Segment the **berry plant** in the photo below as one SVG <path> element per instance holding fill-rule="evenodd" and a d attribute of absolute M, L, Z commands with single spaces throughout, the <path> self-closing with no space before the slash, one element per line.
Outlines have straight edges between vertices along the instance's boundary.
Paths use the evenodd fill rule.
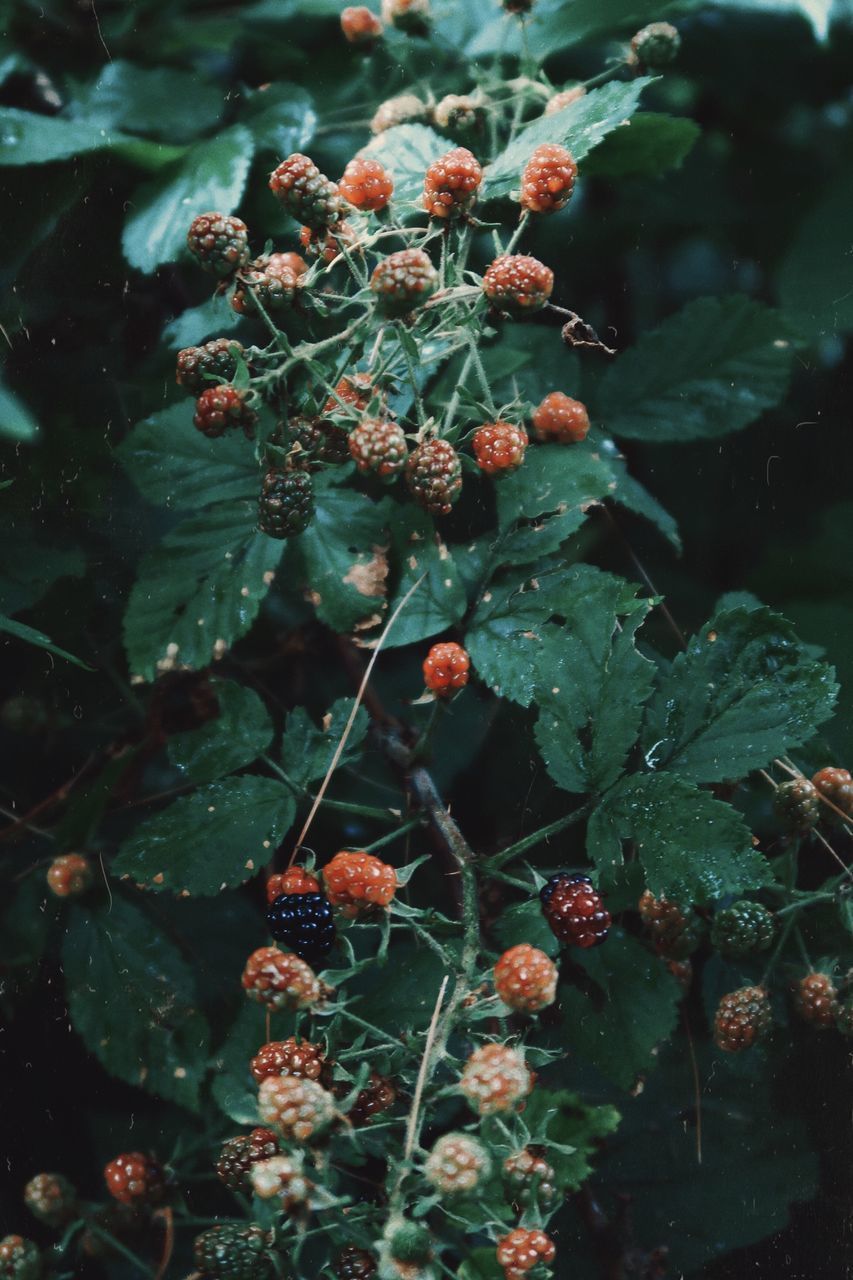
<path fill-rule="evenodd" d="M 32 545 L 0 563 L 8 598 L 0 621 L 19 680 L 0 709 L 12 770 L 4 788 L 2 1006 L 13 1123 L 0 1245 L 0 1278 L 193 1277 L 203 1280 L 617 1280 L 790 1274 L 792 1204 L 821 1204 L 824 1234 L 843 1236 L 853 1000 L 853 748 L 833 660 L 850 662 L 832 627 L 816 635 L 801 597 L 786 617 L 779 580 L 797 557 L 770 549 L 765 604 L 744 567 L 755 521 L 723 541 L 740 496 L 706 479 L 722 457 L 738 482 L 752 458 L 763 502 L 784 455 L 818 448 L 809 381 L 841 369 L 850 313 L 849 230 L 835 232 L 832 211 L 850 205 L 833 186 L 811 219 L 835 271 L 788 211 L 743 193 L 757 171 L 812 173 L 741 135 L 724 113 L 730 48 L 769 57 L 724 3 L 596 6 L 580 0 L 382 0 L 381 5 L 104 2 L 16 15 L 1 73 L 0 162 L 10 174 L 10 228 L 63 245 L 69 264 L 21 257 L 9 271 L 0 431 L 11 440 L 0 500 Z M 786 119 L 786 136 L 819 133 L 821 181 L 853 134 L 849 87 L 833 58 L 847 31 L 802 3 L 837 101 Z M 844 488 L 814 553 L 814 578 L 851 576 L 835 554 L 850 507 Z M 759 206 L 731 252 L 695 240 L 704 216 L 725 230 L 746 198 Z M 50 442 L 39 440 L 27 397 L 61 400 Z M 832 1083 L 810 1107 L 817 1063 Z M 61 325 L 53 305 L 73 289 Z"/>

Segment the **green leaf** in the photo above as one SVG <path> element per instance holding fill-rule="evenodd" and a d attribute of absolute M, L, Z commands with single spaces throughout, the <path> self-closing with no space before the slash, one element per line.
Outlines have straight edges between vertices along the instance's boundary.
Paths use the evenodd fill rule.
<path fill-rule="evenodd" d="M 266 1022 L 267 1016 L 266 1010 L 256 1003 L 246 999 L 241 1006 L 225 1040 L 213 1058 L 214 1077 L 212 1087 L 213 1098 L 225 1115 L 238 1124 L 256 1125 L 259 1121 L 258 1108 L 258 1087 L 249 1070 L 249 1060 L 267 1040 Z"/>
<path fill-rule="evenodd" d="M 429 165 L 446 153 L 452 144 L 432 129 L 422 124 L 403 124 L 383 131 L 357 154 L 378 160 L 384 166 L 394 182 L 393 203 L 416 202 L 419 208 L 424 185 L 424 174 Z"/>
<path fill-rule="evenodd" d="M 71 1023 L 89 1049 L 111 1074 L 163 1098 L 195 1109 L 207 1065 L 209 1033 L 206 1020 L 199 1010 L 191 969 L 174 944 L 155 927 L 149 915 L 118 894 L 106 905 L 91 909 L 74 905 L 61 951 Z"/>
<path fill-rule="evenodd" d="M 244 776 L 208 784 L 143 821 L 122 845 L 111 868 L 115 874 L 152 888 L 209 897 L 250 879 L 271 857 L 271 853 L 293 823 L 296 806 L 290 791 L 281 783 L 265 777 Z"/>
<path fill-rule="evenodd" d="M 249 629 L 276 573 L 281 556 L 281 544 L 254 530 L 255 504 L 247 500 L 221 504 L 174 527 L 161 544 L 143 558 L 124 619 L 125 644 L 132 672 L 150 680 L 160 671 L 182 666 L 197 670 L 219 656 Z"/>
<path fill-rule="evenodd" d="M 306 531 L 294 540 L 294 550 L 301 558 L 304 568 L 304 580 L 309 584 L 318 617 L 336 631 L 347 632 L 370 619 L 377 619 L 384 613 L 387 567 L 388 521 L 391 500 L 373 501 L 365 495 L 336 484 L 333 477 L 320 477 L 315 486 L 315 513 Z"/>
<path fill-rule="evenodd" d="M 164 346 L 176 351 L 189 346 L 198 345 L 213 337 L 229 336 L 245 322 L 233 309 L 225 296 L 215 294 L 195 307 L 188 308 L 164 326 L 161 337 Z"/>
<path fill-rule="evenodd" d="M 65 577 L 81 578 L 85 573 L 86 561 L 80 548 L 72 545 L 56 545 L 40 540 L 37 524 L 25 517 L 15 517 L 9 524 L 0 543 L 0 597 L 7 612 L 12 615 L 29 608 L 40 600 L 54 583 Z"/>
<path fill-rule="evenodd" d="M 505 1273 L 502 1267 L 498 1264 L 494 1247 L 483 1247 L 472 1250 L 461 1266 L 458 1272 L 458 1280 L 505 1280 Z"/>
<path fill-rule="evenodd" d="M 577 101 L 550 115 L 543 115 L 522 130 L 486 170 L 482 186 L 483 200 L 506 197 L 519 188 L 521 173 L 533 150 L 542 143 L 555 143 L 565 146 L 577 161 L 581 161 L 614 129 L 623 124 L 637 109 L 641 92 L 654 78 L 641 77 L 629 82 L 612 82 L 589 92 Z"/>
<path fill-rule="evenodd" d="M 47 163 L 66 159 L 82 154 L 111 146 L 111 137 L 101 128 L 84 121 L 71 121 L 29 112 L 10 107 L 1 107 L 0 112 L 0 166 L 15 166 Z"/>
<path fill-rule="evenodd" d="M 211 208 L 229 214 L 236 208 L 242 196 L 252 157 L 254 145 L 252 135 L 245 126 L 235 125 L 210 140 L 197 144 L 183 157 L 138 190 L 122 236 L 123 251 L 129 263 L 141 271 L 151 273 L 161 264 L 177 260 L 185 251 L 187 230 L 194 216 Z"/>
<path fill-rule="evenodd" d="M 656 176 L 670 169 L 679 168 L 701 134 L 700 126 L 686 117 L 674 117 L 651 112 L 641 112 L 633 116 L 626 127 L 614 130 L 594 152 L 584 166 L 584 174 L 612 178 L 628 176 Z"/>
<path fill-rule="evenodd" d="M 639 1074 L 651 1066 L 657 1046 L 671 1035 L 675 1027 L 681 992 L 678 984 L 660 959 L 641 944 L 618 929 L 613 929 L 604 946 L 578 954 L 577 959 L 598 988 L 591 996 L 573 988 L 560 986 L 559 1005 L 562 1016 L 562 1042 L 623 1090 L 631 1089 Z"/>
<path fill-rule="evenodd" d="M 229 681 L 219 681 L 213 686 L 219 709 L 219 715 L 197 729 L 175 735 L 169 742 L 169 756 L 175 767 L 194 783 L 209 782 L 253 762 L 268 746 L 273 734 L 273 724 L 262 700 L 253 690 Z"/>
<path fill-rule="evenodd" d="M 587 851 L 604 877 L 615 875 L 623 864 L 622 840 L 634 840 L 637 857 L 644 868 L 647 886 L 657 897 L 663 896 L 679 902 L 701 905 L 730 895 L 761 887 L 772 879 L 767 861 L 752 845 L 752 834 L 736 810 L 685 780 L 668 773 L 635 775 L 621 780 L 591 816 L 587 831 Z"/>
<path fill-rule="evenodd" d="M 833 17 L 841 17 L 844 11 L 845 0 L 714 0 L 718 7 L 725 8 L 732 8 L 739 11 L 752 11 L 763 15 L 772 14 L 800 14 L 811 27 L 816 40 L 825 41 L 829 32 L 830 22 Z"/>
<path fill-rule="evenodd" d="M 744 428 L 784 397 L 787 389 L 793 350 L 785 325 L 777 313 L 757 302 L 737 295 L 723 299 L 707 298 L 694 301 L 615 360 L 601 381 L 597 409 L 608 430 L 617 436 L 660 442 L 720 437 Z"/>
<path fill-rule="evenodd" d="M 217 502 L 250 501 L 256 493 L 258 485 L 257 464 L 241 433 L 233 432 L 218 439 L 208 438 L 194 428 L 192 400 L 187 398 L 141 421 L 116 449 L 117 456 L 143 496 L 153 504 L 196 511 L 202 506 Z"/>
<path fill-rule="evenodd" d="M 548 662 L 535 697 L 541 712 L 535 730 L 536 742 L 551 777 L 564 790 L 581 793 L 603 791 L 618 778 L 640 730 L 643 708 L 652 686 L 655 666 L 636 651 L 635 636 L 651 607 L 650 601 L 630 599 L 625 581 L 586 566 L 583 592 L 568 610 L 555 661 Z"/>
<path fill-rule="evenodd" d="M 76 666 L 88 671 L 95 669 L 66 650 L 56 645 L 43 633 L 27 625 L 0 614 L 0 633 L 4 633 L 62 658 Z"/>
<path fill-rule="evenodd" d="M 677 551 L 681 551 L 682 544 L 675 519 L 640 482 L 628 473 L 624 465 L 617 463 L 618 484 L 612 499 L 619 505 L 653 523 L 661 533 Z"/>
<path fill-rule="evenodd" d="M 119 59 L 107 63 L 95 81 L 81 90 L 71 104 L 73 116 L 93 127 L 124 130 L 160 138 L 170 143 L 183 143 L 210 129 L 218 123 L 224 107 L 224 93 L 219 86 L 202 78 L 198 73 L 166 67 L 147 68 Z"/>
<path fill-rule="evenodd" d="M 802 223 L 780 267 L 778 284 L 781 301 L 796 327 L 811 337 L 829 337 L 853 328 L 853 256 L 850 252 L 850 210 L 853 205 L 853 172 L 849 155 L 834 166 L 834 176 Z"/>
<path fill-rule="evenodd" d="M 392 522 L 393 563 L 397 571 L 397 586 L 389 605 L 390 613 L 418 579 L 424 578 L 408 602 L 392 628 L 384 647 L 389 648 L 415 643 L 439 633 L 459 621 L 466 608 L 466 594 L 452 554 L 428 516 L 410 504 L 399 510 Z"/>
<path fill-rule="evenodd" d="M 685 653 L 677 655 L 668 673 L 662 676 L 648 712 L 643 739 L 648 762 L 704 783 L 736 779 L 809 740 L 832 712 L 837 692 L 833 668 L 811 656 L 786 619 L 768 609 L 739 607 L 718 612 L 701 632 L 692 638 Z"/>
<path fill-rule="evenodd" d="M 30 443 L 36 440 L 39 435 L 38 423 L 24 402 L 0 382 L 0 438 L 17 442 Z M 0 130 L 4 126 L 0 122 Z"/>
<path fill-rule="evenodd" d="M 543 445 L 529 450 L 522 467 L 502 479 L 496 489 L 499 529 L 508 533 L 499 550 L 500 560 L 509 563 L 524 563 L 554 549 L 582 525 L 589 510 L 615 491 L 617 483 L 612 463 L 592 441 L 576 445 Z M 511 528 L 519 521 L 533 521 L 515 528 Z"/>
<path fill-rule="evenodd" d="M 564 1191 L 576 1190 L 592 1173 L 591 1158 L 598 1150 L 603 1139 L 618 1130 L 621 1114 L 612 1106 L 591 1106 L 585 1103 L 578 1094 L 563 1090 L 555 1091 L 536 1087 L 526 1104 L 523 1118 L 533 1143 L 544 1146 L 548 1153 L 548 1160 L 554 1168 L 560 1189 Z"/>
<path fill-rule="evenodd" d="M 544 917 L 538 900 L 513 904 L 505 908 L 495 922 L 492 932 L 503 951 L 521 943 L 529 943 L 550 956 L 557 956 L 559 949 L 559 944 Z"/>
<path fill-rule="evenodd" d="M 323 718 L 321 727 L 317 727 L 304 707 L 296 707 L 286 718 L 281 757 L 283 767 L 288 776 L 297 786 L 305 788 L 311 783 L 325 777 L 353 706 L 353 699 L 345 698 L 336 701 Z M 359 707 L 338 767 L 351 762 L 358 756 L 369 726 L 369 718 L 364 708 Z"/>
<path fill-rule="evenodd" d="M 273 151 L 279 158 L 304 149 L 310 142 L 317 124 L 312 98 L 306 89 L 287 81 L 278 81 L 251 93 L 240 120 L 251 129 L 257 150 Z"/>

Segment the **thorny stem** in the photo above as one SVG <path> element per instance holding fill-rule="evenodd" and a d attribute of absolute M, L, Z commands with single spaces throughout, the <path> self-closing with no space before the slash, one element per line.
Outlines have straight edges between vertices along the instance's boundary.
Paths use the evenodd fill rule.
<path fill-rule="evenodd" d="M 584 819 L 591 811 L 594 802 L 590 801 L 575 810 L 527 836 L 486 860 L 484 865 L 490 873 L 501 868 L 529 849 L 557 834 L 571 825 Z"/>

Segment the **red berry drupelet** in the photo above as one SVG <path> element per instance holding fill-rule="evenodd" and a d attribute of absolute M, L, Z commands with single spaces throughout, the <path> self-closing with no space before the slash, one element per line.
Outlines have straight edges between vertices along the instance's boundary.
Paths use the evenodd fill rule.
<path fill-rule="evenodd" d="M 534 213 L 545 214 L 556 212 L 565 207 L 572 195 L 578 170 L 572 155 L 563 147 L 554 143 L 544 143 L 535 149 L 523 171 L 520 198 L 522 208 Z"/>
<path fill-rule="evenodd" d="M 585 439 L 590 429 L 590 423 L 586 405 L 558 390 L 547 395 L 532 414 L 532 422 L 536 439 L 541 443 L 557 443 L 562 444 L 579 443 Z"/>
<path fill-rule="evenodd" d="M 387 1111 L 393 1106 L 397 1098 L 397 1090 L 391 1080 L 373 1071 L 364 1089 L 360 1091 L 347 1114 L 347 1118 L 354 1127 L 359 1128 L 369 1123 L 374 1117 Z"/>
<path fill-rule="evenodd" d="M 673 959 L 684 959 L 695 951 L 700 941 L 698 922 L 692 910 L 687 913 L 676 903 L 663 897 L 656 898 L 649 890 L 645 890 L 638 903 L 638 910 L 642 921 L 649 933 L 658 954 Z"/>
<path fill-rule="evenodd" d="M 327 264 L 334 262 L 344 250 L 351 253 L 358 251 L 358 237 L 351 224 L 346 221 L 341 221 L 328 228 L 313 228 L 309 226 L 302 226 L 300 233 L 300 244 L 309 255 L 320 258 Z"/>
<path fill-rule="evenodd" d="M 756 1044 L 770 1029 L 772 1022 L 771 1009 L 767 992 L 763 987 L 747 986 L 723 996 L 718 1006 L 714 1021 L 713 1033 L 716 1046 L 724 1052 L 739 1052 Z"/>
<path fill-rule="evenodd" d="M 89 860 L 81 854 L 73 853 L 57 857 L 51 863 L 46 876 L 48 886 L 53 894 L 59 898 L 76 897 L 86 892 L 93 882 L 93 873 Z"/>
<path fill-rule="evenodd" d="M 273 1010 L 287 1009 L 296 1010 L 312 1007 L 321 1000 L 322 988 L 311 967 L 297 956 L 283 952 L 275 947 L 263 947 L 252 953 L 247 961 L 242 977 L 242 986 L 250 998 Z"/>
<path fill-rule="evenodd" d="M 853 815 L 853 778 L 847 769 L 833 767 L 827 767 L 817 772 L 812 779 L 813 785 L 821 795 L 838 809 L 848 816 Z"/>
<path fill-rule="evenodd" d="M 281 873 L 275 873 L 269 877 L 266 887 L 267 904 L 271 905 L 277 898 L 284 894 L 317 893 L 320 888 L 319 881 L 302 867 L 294 866 Z"/>
<path fill-rule="evenodd" d="M 262 1121 L 288 1141 L 305 1142 L 328 1127 L 337 1114 L 333 1095 L 315 1081 L 291 1076 L 272 1076 L 263 1080 L 259 1089 L 258 1107 Z"/>
<path fill-rule="evenodd" d="M 425 1163 L 424 1174 L 426 1179 L 437 1191 L 446 1195 L 460 1195 L 472 1192 L 488 1176 L 491 1162 L 488 1153 L 479 1141 L 465 1133 L 448 1133 L 437 1140 Z"/>
<path fill-rule="evenodd" d="M 325 1079 L 327 1072 L 327 1064 L 323 1049 L 307 1040 L 290 1037 L 284 1041 L 273 1041 L 265 1044 L 251 1060 L 250 1069 L 257 1084 L 272 1076 L 290 1075 L 296 1078 L 320 1081 Z"/>
<path fill-rule="evenodd" d="M 538 1148 L 526 1148 L 506 1158 L 503 1164 L 503 1174 L 511 1200 L 523 1205 L 531 1203 L 540 1203 L 546 1205 L 552 1202 L 556 1195 L 556 1174 L 554 1168 L 547 1163 Z"/>
<path fill-rule="evenodd" d="M 523 427 L 501 420 L 485 424 L 476 431 L 472 440 L 472 445 L 478 466 L 486 475 L 501 475 L 515 470 L 522 464 L 528 443 L 528 436 Z"/>
<path fill-rule="evenodd" d="M 467 214 L 473 206 L 482 178 L 482 167 L 470 151 L 462 146 L 452 149 L 429 166 L 426 172 L 424 185 L 423 206 L 432 217 L 443 219 L 457 218 Z"/>
<path fill-rule="evenodd" d="M 381 12 L 384 21 L 407 33 L 419 35 L 427 33 L 430 17 L 430 0 L 382 0 Z"/>
<path fill-rule="evenodd" d="M 584 97 L 587 89 L 581 84 L 556 92 L 547 102 L 544 114 L 549 115 L 554 114 Z"/>
<path fill-rule="evenodd" d="M 550 1265 L 556 1256 L 556 1248 L 549 1236 L 539 1229 L 533 1230 L 518 1227 L 498 1239 L 496 1250 L 497 1261 L 504 1271 L 506 1280 L 523 1280 L 527 1273 L 539 1264 Z"/>
<path fill-rule="evenodd" d="M 243 354 L 243 345 L 234 339 L 220 338 L 207 342 L 201 346 L 185 348 L 177 354 L 176 383 L 196 397 L 204 390 L 219 381 L 229 382 L 237 371 L 237 358 Z"/>
<path fill-rule="evenodd" d="M 450 696 L 468 683 L 470 664 L 469 655 L 463 647 L 454 642 L 443 642 L 432 646 L 423 662 L 423 671 L 425 684 L 428 690 L 441 697 Z"/>
<path fill-rule="evenodd" d="M 804 778 L 796 778 L 780 784 L 774 793 L 774 809 L 778 818 L 787 831 L 796 834 L 801 834 L 812 828 L 818 821 L 821 809 L 820 794 L 814 783 Z"/>
<path fill-rule="evenodd" d="M 824 1030 L 834 1025 L 840 1008 L 837 990 L 830 976 L 824 973 L 814 972 L 802 978 L 797 985 L 795 992 L 794 1003 L 795 1010 L 799 1017 L 817 1029 Z"/>
<path fill-rule="evenodd" d="M 350 44 L 370 48 L 381 37 L 383 30 L 382 22 L 365 6 L 347 6 L 341 13 L 341 29 L 346 39 Z"/>
<path fill-rule="evenodd" d="M 487 1043 L 476 1049 L 467 1060 L 460 1081 L 460 1089 L 473 1109 L 481 1116 L 516 1110 L 519 1104 L 531 1091 L 535 1077 L 527 1066 L 521 1050 L 499 1043 Z"/>
<path fill-rule="evenodd" d="M 345 413 L 349 409 L 358 414 L 367 410 L 376 392 L 371 378 L 367 373 L 358 372 L 343 376 L 335 386 L 333 395 L 329 396 L 323 407 L 323 414 Z"/>
<path fill-rule="evenodd" d="M 338 1280 L 373 1280 L 378 1268 L 377 1258 L 365 1250 L 353 1245 L 347 1245 L 337 1257 L 335 1265 L 335 1274 Z"/>
<path fill-rule="evenodd" d="M 288 310 L 294 303 L 300 283 L 300 277 L 293 269 L 289 262 L 292 254 L 271 254 L 252 263 L 250 268 L 241 272 L 231 302 L 233 309 L 242 315 L 257 314 L 259 310 L 272 314 Z"/>
<path fill-rule="evenodd" d="M 299 222 L 312 229 L 323 230 L 332 227 L 343 219 L 347 208 L 337 185 L 325 176 L 308 156 L 301 153 L 293 153 L 278 165 L 271 175 L 269 181 L 270 189 L 288 213 Z"/>
<path fill-rule="evenodd" d="M 193 421 L 196 429 L 209 438 L 217 438 L 223 436 L 229 429 L 242 429 L 248 438 L 252 435 L 258 417 L 246 402 L 246 392 L 229 385 L 209 386 L 201 393 L 196 402 L 196 408 Z"/>
<path fill-rule="evenodd" d="M 246 1190 L 250 1184 L 251 1170 L 256 1163 L 269 1159 L 279 1153 L 279 1144 L 277 1136 L 269 1129 L 257 1126 L 248 1134 L 242 1134 L 228 1140 L 223 1144 L 216 1165 L 216 1175 L 224 1185 L 235 1191 Z"/>
<path fill-rule="evenodd" d="M 599 945 L 606 940 L 611 922 L 611 917 L 590 878 L 584 875 L 561 872 L 551 877 L 539 893 L 544 916 L 552 932 L 561 943 L 585 949 Z"/>
<path fill-rule="evenodd" d="M 210 1228 L 198 1236 L 194 1242 L 193 1253 L 196 1270 L 210 1280 L 262 1280 L 270 1274 L 269 1238 L 262 1228 L 254 1224 L 243 1227 L 233 1224 L 224 1223 Z"/>
<path fill-rule="evenodd" d="M 35 1243 L 17 1234 L 10 1234 L 0 1240 L 0 1280 L 39 1280 L 43 1271 L 41 1254 Z"/>
<path fill-rule="evenodd" d="M 25 1205 L 37 1220 L 52 1228 L 60 1227 L 71 1220 L 77 1210 L 77 1196 L 74 1187 L 62 1174 L 45 1172 L 35 1175 L 25 1186 L 23 1196 Z"/>
<path fill-rule="evenodd" d="M 339 463 L 345 460 L 348 455 L 348 439 L 346 431 L 336 423 L 319 417 L 298 415 L 290 418 L 287 427 L 292 443 L 299 445 L 299 454 L 295 464 L 300 469 L 312 469 L 311 463 Z"/>
<path fill-rule="evenodd" d="M 312 1185 L 303 1173 L 301 1160 L 299 1156 L 279 1154 L 256 1163 L 252 1168 L 250 1176 L 251 1189 L 261 1200 L 278 1200 L 279 1207 L 286 1212 L 300 1208 L 308 1200 Z"/>
<path fill-rule="evenodd" d="M 494 982 L 497 993 L 504 1003 L 516 1011 L 530 1014 L 538 1012 L 555 1001 L 558 976 L 557 967 L 545 953 L 528 943 L 521 943 L 505 951 L 494 967 Z"/>
<path fill-rule="evenodd" d="M 517 254 L 505 255 L 496 258 L 487 269 L 483 281 L 483 289 L 486 297 L 496 309 L 517 317 L 534 312 L 545 306 L 553 290 L 554 278 L 552 270 L 532 256 Z"/>
<path fill-rule="evenodd" d="M 462 469 L 460 459 L 455 449 L 448 441 L 438 438 L 430 438 L 425 440 L 413 450 L 406 465 L 406 483 L 416 502 L 431 515 L 448 515 L 462 488 Z"/>
<path fill-rule="evenodd" d="M 359 471 L 364 474 L 372 473 L 383 479 L 388 479 L 396 475 L 404 469 L 408 455 L 408 448 L 405 436 L 399 424 L 393 421 L 374 418 L 364 418 L 349 435 L 348 442 L 349 452 Z"/>
<path fill-rule="evenodd" d="M 375 212 L 385 208 L 393 195 L 394 185 L 390 176 L 380 162 L 369 157 L 356 156 L 347 164 L 339 185 L 340 192 L 347 202 L 363 212 Z"/>
<path fill-rule="evenodd" d="M 426 252 L 421 249 L 414 248 L 399 251 L 391 254 L 377 265 L 371 276 L 370 287 L 377 300 L 377 308 L 388 317 L 400 317 L 408 314 L 417 307 L 424 304 L 436 291 L 439 280 L 438 273 Z"/>
<path fill-rule="evenodd" d="M 394 868 L 373 855 L 363 851 L 342 851 L 337 853 L 323 869 L 323 876 L 329 902 L 340 909 L 345 917 L 354 918 L 378 908 L 387 907 L 394 897 L 397 886 L 397 877 Z"/>
<path fill-rule="evenodd" d="M 241 219 L 215 212 L 200 214 L 191 223 L 187 236 L 187 245 L 190 251 L 205 270 L 221 279 L 228 278 L 247 263 L 249 258 L 248 229 Z"/>
<path fill-rule="evenodd" d="M 313 484 L 310 476 L 306 471 L 273 469 L 264 474 L 259 501 L 258 529 L 274 539 L 285 539 L 303 532 L 310 522 L 314 509 Z"/>
<path fill-rule="evenodd" d="M 104 1174 L 107 1190 L 121 1204 L 137 1207 L 157 1204 L 164 1198 L 166 1190 L 166 1179 L 164 1171 L 158 1162 L 146 1154 L 137 1151 L 120 1155 L 106 1165 Z"/>

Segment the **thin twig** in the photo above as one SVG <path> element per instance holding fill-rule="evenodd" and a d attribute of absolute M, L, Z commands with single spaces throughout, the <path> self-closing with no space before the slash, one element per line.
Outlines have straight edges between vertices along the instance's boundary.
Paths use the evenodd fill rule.
<path fill-rule="evenodd" d="M 446 990 L 449 980 L 449 975 L 445 975 L 441 984 L 428 1030 L 424 1049 L 411 1106 L 407 1122 L 403 1158 L 404 1163 L 409 1163 L 413 1152 L 418 1128 L 418 1119 L 422 1097 L 428 1073 L 439 1020 Z"/>

